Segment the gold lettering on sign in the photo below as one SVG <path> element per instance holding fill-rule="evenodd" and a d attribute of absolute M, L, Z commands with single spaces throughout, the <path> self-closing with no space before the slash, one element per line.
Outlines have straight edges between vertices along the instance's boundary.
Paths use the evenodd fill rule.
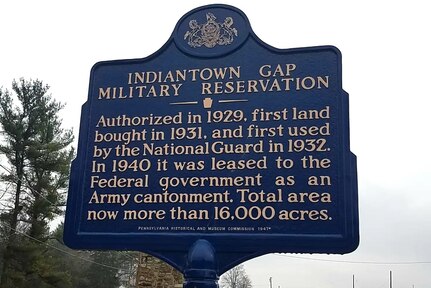
<path fill-rule="evenodd" d="M 241 66 L 211 67 L 183 69 L 170 70 L 166 71 L 140 71 L 128 72 L 125 76 L 125 82 L 123 86 L 113 86 L 99 87 L 97 91 L 97 100 L 123 100 L 136 98 L 141 99 L 151 99 L 163 97 L 177 97 L 181 96 L 182 87 L 189 82 L 200 82 L 200 95 L 221 95 L 255 93 L 284 92 L 328 89 L 330 84 L 330 79 L 328 75 L 307 75 L 299 77 L 293 76 L 298 70 L 297 64 L 292 63 L 284 64 L 264 64 L 259 67 L 256 74 L 256 78 L 242 79 Z"/>
<path fill-rule="evenodd" d="M 209 66 L 160 70 L 154 67 L 143 70 L 126 71 L 117 85 L 107 85 L 93 90 L 96 100 L 105 101 L 134 100 L 127 103 L 133 105 L 147 99 L 150 106 L 155 100 L 160 108 L 152 109 L 142 104 L 142 110 L 135 109 L 133 113 L 125 111 L 120 104 L 117 114 L 100 112 L 93 120 L 90 138 L 94 145 L 88 150 L 91 155 L 89 174 L 86 184 L 90 190 L 85 197 L 88 208 L 83 217 L 88 221 L 128 221 L 132 223 L 142 220 L 134 232 L 199 233 L 205 231 L 216 233 L 278 232 L 283 223 L 308 222 L 317 223 L 331 221 L 338 215 L 332 200 L 339 183 L 333 172 L 340 169 L 338 155 L 342 152 L 338 142 L 331 139 L 340 133 L 338 117 L 328 94 L 333 83 L 329 75 L 316 75 L 303 70 L 301 66 L 290 61 L 286 63 L 258 63 L 251 72 L 240 65 L 213 67 Z M 289 99 L 276 105 L 267 104 L 284 97 Z M 208 225 L 210 219 L 216 220 L 217 226 Z"/>

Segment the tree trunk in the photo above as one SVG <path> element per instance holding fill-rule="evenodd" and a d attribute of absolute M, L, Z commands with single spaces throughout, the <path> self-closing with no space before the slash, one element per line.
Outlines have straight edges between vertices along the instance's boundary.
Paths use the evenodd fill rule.
<path fill-rule="evenodd" d="M 0 287 L 7 287 L 8 271 L 13 254 L 13 244 L 16 243 L 16 234 L 18 222 L 18 216 L 21 209 L 20 204 L 20 198 L 22 185 L 23 171 L 23 161 L 21 161 L 21 167 L 16 167 L 18 168 L 16 188 L 15 195 L 14 208 L 11 217 L 9 221 L 9 232 L 7 236 L 5 250 L 3 256 L 3 264 L 0 282 Z"/>

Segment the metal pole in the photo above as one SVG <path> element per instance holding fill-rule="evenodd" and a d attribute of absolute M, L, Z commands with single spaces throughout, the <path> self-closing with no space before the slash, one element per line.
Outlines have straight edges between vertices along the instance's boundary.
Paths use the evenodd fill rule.
<path fill-rule="evenodd" d="M 187 260 L 187 267 L 184 272 L 184 276 L 185 280 L 184 283 L 183 288 L 219 288 L 218 281 L 218 277 L 216 269 L 216 259 L 214 247 L 207 240 L 200 239 L 193 244 L 188 253 Z"/>
<path fill-rule="evenodd" d="M 269 280 L 270 284 L 270 288 L 272 288 L 272 277 L 270 277 Z"/>
<path fill-rule="evenodd" d="M 353 276 L 352 285 L 353 283 L 352 287 L 355 288 L 355 276 L 353 273 Z"/>

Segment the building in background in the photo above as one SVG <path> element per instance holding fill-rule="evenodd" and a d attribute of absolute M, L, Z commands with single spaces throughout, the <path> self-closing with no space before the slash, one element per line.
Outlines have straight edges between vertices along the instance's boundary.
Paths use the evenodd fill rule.
<path fill-rule="evenodd" d="M 165 262 L 153 256 L 143 253 L 139 253 L 139 261 L 137 273 L 137 281 L 136 288 L 162 288 L 183 287 L 183 275 L 176 269 Z"/>

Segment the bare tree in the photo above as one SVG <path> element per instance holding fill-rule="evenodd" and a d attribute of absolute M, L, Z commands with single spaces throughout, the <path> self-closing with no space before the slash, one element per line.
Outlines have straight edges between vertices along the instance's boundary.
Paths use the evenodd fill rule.
<path fill-rule="evenodd" d="M 221 278 L 220 282 L 221 288 L 252 288 L 252 284 L 250 279 L 248 275 L 247 275 L 244 267 L 242 264 L 233 268 L 222 275 Z"/>

